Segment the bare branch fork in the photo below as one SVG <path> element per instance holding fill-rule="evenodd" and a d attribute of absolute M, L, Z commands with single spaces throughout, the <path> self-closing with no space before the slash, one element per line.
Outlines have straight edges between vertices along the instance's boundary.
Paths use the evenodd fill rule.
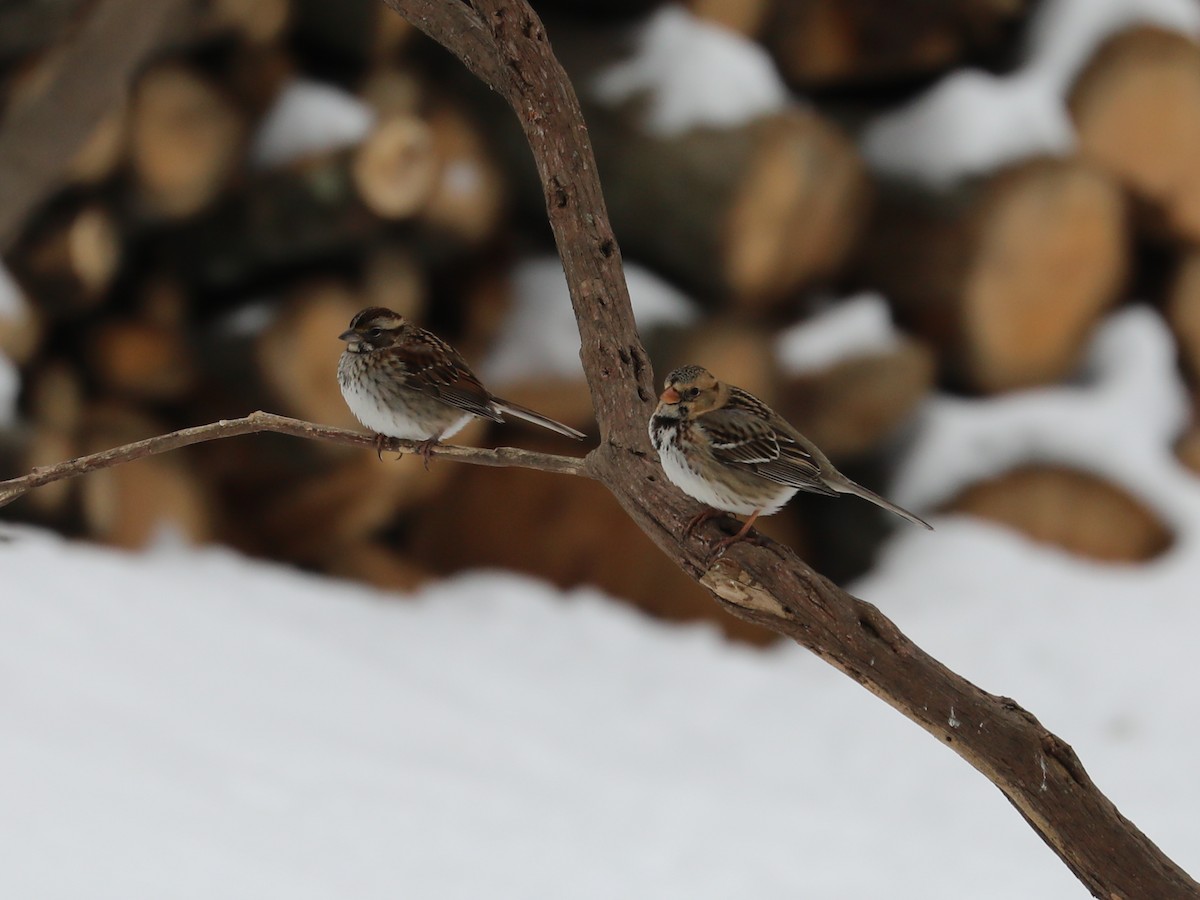
<path fill-rule="evenodd" d="M 711 524 L 686 541 L 681 536 L 697 506 L 665 482 L 649 447 L 645 427 L 656 392 L 649 362 L 635 328 L 617 244 L 609 223 L 588 135 L 572 86 L 551 51 L 541 23 L 524 0 L 382 0 L 456 55 L 467 67 L 512 104 L 533 151 L 580 331 L 582 359 L 600 429 L 601 445 L 583 460 L 503 449 L 436 448 L 438 456 L 487 465 L 517 465 L 596 478 L 610 490 L 634 520 L 680 567 L 708 588 L 729 613 L 793 638 L 925 729 L 993 782 L 1036 832 L 1096 897 L 1129 900 L 1200 898 L 1200 886 L 1127 819 L 1093 783 L 1072 749 L 1014 701 L 983 691 L 921 650 L 875 607 L 843 591 L 812 570 L 789 549 L 764 539 L 761 545 L 734 545 L 725 557 L 709 565 L 709 542 L 719 534 Z M 0 485 L 0 504 L 41 484 L 197 442 L 261 430 L 368 446 L 369 436 L 257 412 L 248 417 L 184 430 L 44 469 Z"/>

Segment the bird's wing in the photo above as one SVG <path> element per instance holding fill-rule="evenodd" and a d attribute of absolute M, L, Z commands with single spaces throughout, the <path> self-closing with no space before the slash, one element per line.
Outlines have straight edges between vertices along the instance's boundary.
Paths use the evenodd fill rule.
<path fill-rule="evenodd" d="M 731 466 L 746 466 L 759 475 L 777 483 L 816 493 L 832 495 L 837 493 L 823 482 L 819 466 L 808 452 L 786 431 L 773 425 L 768 408 L 766 417 L 758 410 L 730 404 L 701 415 L 702 427 L 709 440 L 712 453 L 718 461 Z"/>
<path fill-rule="evenodd" d="M 418 338 L 394 347 L 403 359 L 407 372 L 406 380 L 409 386 L 454 407 L 478 416 L 500 422 L 503 418 L 495 406 L 491 395 L 471 371 L 462 356 L 448 344 L 426 331 Z"/>

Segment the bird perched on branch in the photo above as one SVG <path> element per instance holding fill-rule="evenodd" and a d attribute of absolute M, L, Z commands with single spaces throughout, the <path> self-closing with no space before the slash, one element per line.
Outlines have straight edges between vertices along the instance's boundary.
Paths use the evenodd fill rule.
<path fill-rule="evenodd" d="M 774 514 L 800 490 L 826 495 L 853 494 L 925 528 L 933 530 L 927 522 L 840 474 L 826 456 L 770 407 L 744 389 L 720 382 L 703 367 L 691 365 L 675 369 L 666 379 L 661 399 L 649 422 L 649 433 L 667 478 L 688 495 L 710 507 L 690 521 L 685 533 L 690 533 L 698 524 L 723 512 L 749 517 L 737 535 L 719 542 L 719 549 L 744 538 L 758 516 Z"/>
<path fill-rule="evenodd" d="M 453 435 L 475 417 L 503 423 L 505 413 L 578 440 L 585 434 L 513 402 L 495 396 L 484 387 L 455 349 L 432 333 L 406 320 L 403 316 L 385 308 L 373 307 L 359 311 L 339 338 L 347 343 L 338 365 L 338 380 L 344 400 L 360 422 L 376 434 L 376 448 L 381 452 L 384 436 L 421 442 L 419 449 L 427 468 L 433 445 Z"/>

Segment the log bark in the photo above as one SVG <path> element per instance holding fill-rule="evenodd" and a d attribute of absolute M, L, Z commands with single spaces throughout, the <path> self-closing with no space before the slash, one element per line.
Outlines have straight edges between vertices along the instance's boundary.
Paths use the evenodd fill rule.
<path fill-rule="evenodd" d="M 629 252 L 668 274 L 698 297 L 764 314 L 790 301 L 799 288 L 832 276 L 844 263 L 864 224 L 869 195 L 865 171 L 852 143 L 833 126 L 810 111 L 793 110 L 764 117 L 737 128 L 698 128 L 676 136 L 652 135 L 641 125 L 634 108 L 612 110 L 589 104 L 588 121 L 615 228 Z"/>
<path fill-rule="evenodd" d="M 738 545 L 712 565 L 707 542 L 715 536 L 715 525 L 683 540 L 679 535 L 697 507 L 665 482 L 649 448 L 644 424 L 655 400 L 654 379 L 637 335 L 620 267 L 620 255 L 606 213 L 587 136 L 574 92 L 550 49 L 542 24 L 522 0 L 475 0 L 471 5 L 423 0 L 385 0 L 392 7 L 445 46 L 512 104 L 533 151 L 581 332 L 583 357 L 601 433 L 601 445 L 589 458 L 589 465 L 640 527 L 687 572 L 707 587 L 729 612 L 797 640 L 916 722 L 988 777 L 1096 897 L 1198 897 L 1200 887 L 1120 813 L 1091 780 L 1073 751 L 1013 700 L 983 692 L 924 653 L 874 607 L 837 589 L 779 544 Z"/>
<path fill-rule="evenodd" d="M 863 245 L 861 260 L 862 278 L 888 296 L 902 322 L 938 347 L 946 373 L 959 383 L 976 390 L 994 392 L 1052 382 L 1068 374 L 1077 363 L 1091 329 L 1116 298 L 1128 267 L 1125 209 L 1121 193 L 1110 177 L 1084 162 L 1071 159 L 1035 159 L 943 193 L 907 185 L 893 185 L 882 191 L 873 224 Z"/>
<path fill-rule="evenodd" d="M 848 358 L 827 369 L 792 377 L 785 381 L 780 391 L 782 402 L 776 408 L 833 459 L 842 462 L 871 455 L 913 421 L 914 414 L 933 388 L 936 365 L 933 354 L 927 346 L 915 340 L 905 340 L 893 350 Z"/>
<path fill-rule="evenodd" d="M 185 0 L 167 0 L 147 6 L 140 0 L 104 0 L 93 7 L 91 14 L 63 51 L 67 62 L 58 67 L 37 99 L 9 116 L 0 132 L 0 254 L 9 250 L 29 212 L 58 185 L 74 154 L 106 113 L 122 99 L 136 69 L 165 36 L 186 5 Z"/>
<path fill-rule="evenodd" d="M 434 501 L 415 510 L 409 554 L 442 574 L 471 569 L 502 567 L 523 572 L 566 588 L 588 585 L 625 599 L 652 616 L 670 621 L 713 621 L 732 639 L 763 645 L 774 639 L 773 633 L 729 617 L 713 605 L 707 591 L 684 573 L 638 530 L 628 528 L 626 514 L 601 484 L 581 479 L 559 480 L 537 472 L 490 472 L 462 471 Z M 763 522 L 778 538 L 794 545 L 800 534 L 788 517 L 777 516 Z M 569 451 L 568 442 L 545 441 L 531 434 L 523 437 L 520 444 L 541 451 Z"/>
<path fill-rule="evenodd" d="M 1193 424 L 1176 443 L 1175 450 L 1176 455 L 1180 462 L 1200 477 L 1200 424 Z"/>
<path fill-rule="evenodd" d="M 1166 316 L 1177 341 L 1180 357 L 1186 370 L 1194 382 L 1200 383 L 1200 249 L 1194 249 L 1181 257 L 1169 288 L 1166 304 Z"/>
<path fill-rule="evenodd" d="M 1114 174 L 1152 209 L 1151 230 L 1200 243 L 1200 150 L 1200 45 L 1183 34 L 1151 27 L 1133 27 L 1113 37 L 1100 48 L 1073 85 L 1068 99 L 1082 154 Z"/>

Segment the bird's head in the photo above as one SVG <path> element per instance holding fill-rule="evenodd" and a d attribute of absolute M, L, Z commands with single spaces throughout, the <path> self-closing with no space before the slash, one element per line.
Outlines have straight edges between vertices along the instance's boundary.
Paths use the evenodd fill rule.
<path fill-rule="evenodd" d="M 693 417 L 717 408 L 724 403 L 727 390 L 710 372 L 700 366 L 688 365 L 676 369 L 667 376 L 656 414 L 679 418 Z"/>
<path fill-rule="evenodd" d="M 389 348 L 401 341 L 408 326 L 408 322 L 402 315 L 381 307 L 370 307 L 359 312 L 353 318 L 348 329 L 339 335 L 339 339 L 346 342 L 348 351 L 358 353 Z"/>

